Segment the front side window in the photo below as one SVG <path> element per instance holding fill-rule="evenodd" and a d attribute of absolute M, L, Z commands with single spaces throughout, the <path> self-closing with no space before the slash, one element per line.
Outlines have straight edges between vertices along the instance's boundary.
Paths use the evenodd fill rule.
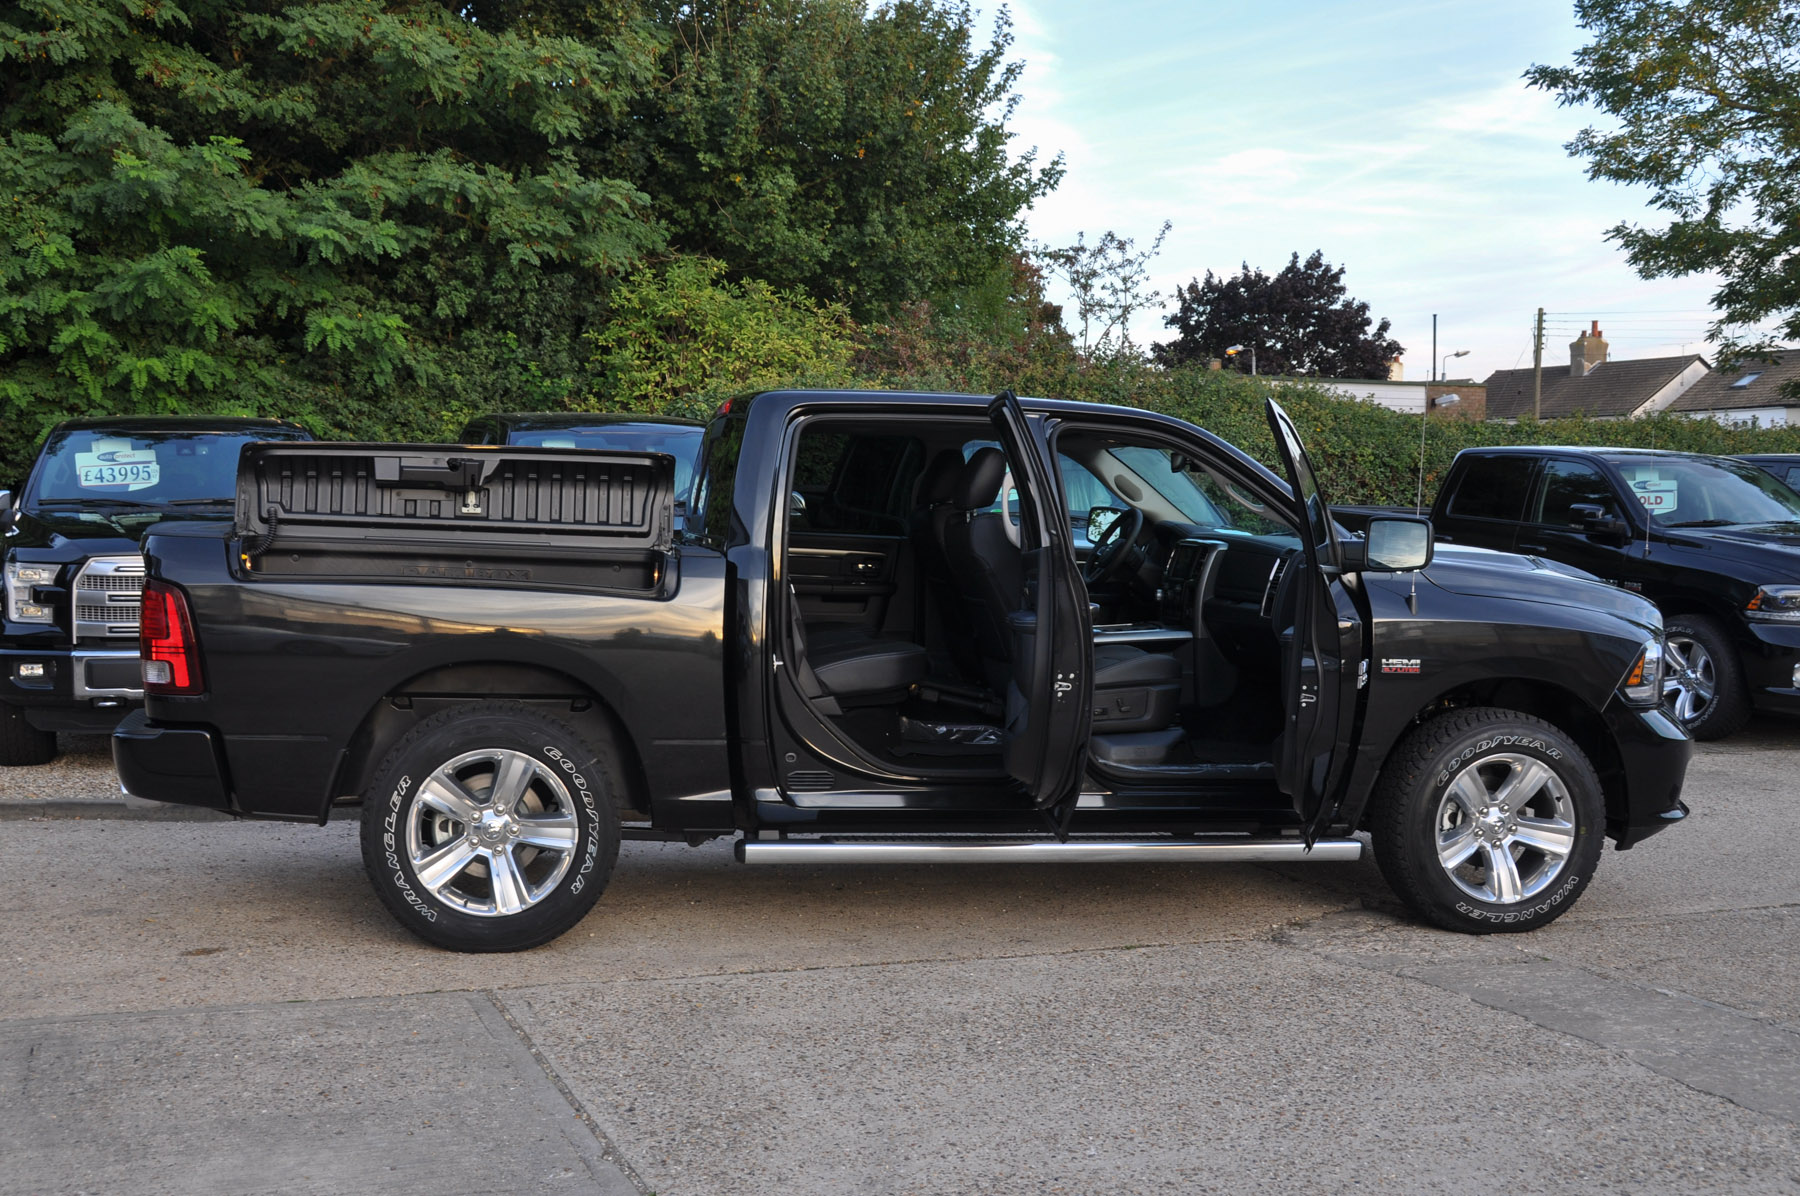
<path fill-rule="evenodd" d="M 1585 514 L 1578 507 L 1599 507 L 1602 518 L 1619 518 L 1619 511 L 1612 484 L 1592 465 L 1578 461 L 1552 460 L 1546 463 L 1534 522 L 1558 527 L 1579 529 L 1585 525 Z"/>

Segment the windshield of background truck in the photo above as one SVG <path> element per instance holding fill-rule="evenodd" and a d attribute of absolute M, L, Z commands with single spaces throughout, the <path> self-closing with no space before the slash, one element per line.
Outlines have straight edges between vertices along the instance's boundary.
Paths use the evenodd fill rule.
<path fill-rule="evenodd" d="M 1800 494 L 1755 466 L 1715 459 L 1658 458 L 1652 461 L 1616 457 L 1612 462 L 1624 479 L 1628 490 L 1659 527 L 1697 527 L 1800 522 Z"/>
<path fill-rule="evenodd" d="M 228 432 L 80 429 L 54 433 L 45 446 L 22 504 L 27 510 L 38 507 L 129 506 L 155 509 L 176 504 L 229 503 L 235 499 L 238 462 L 241 446 L 261 440 L 299 438 L 298 434 L 275 428 Z"/>
<path fill-rule="evenodd" d="M 703 427 L 646 423 L 642 424 L 615 424 L 590 428 L 550 428 L 510 431 L 507 442 L 517 446 L 625 452 L 661 452 L 674 457 L 676 463 L 675 492 L 678 501 L 686 501 L 689 496 L 694 470 L 704 434 Z"/>

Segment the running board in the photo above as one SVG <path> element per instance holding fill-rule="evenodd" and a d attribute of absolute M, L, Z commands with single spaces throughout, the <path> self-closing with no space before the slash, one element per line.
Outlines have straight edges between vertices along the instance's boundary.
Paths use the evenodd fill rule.
<path fill-rule="evenodd" d="M 1298 839 L 1262 840 L 1164 841 L 920 842 L 873 842 L 814 840 L 738 840 L 735 850 L 739 862 L 762 864 L 821 862 L 880 864 L 951 863 L 1013 864 L 1017 863 L 1216 862 L 1354 862 L 1362 859 L 1364 843 L 1353 838 L 1317 840 L 1310 850 Z"/>

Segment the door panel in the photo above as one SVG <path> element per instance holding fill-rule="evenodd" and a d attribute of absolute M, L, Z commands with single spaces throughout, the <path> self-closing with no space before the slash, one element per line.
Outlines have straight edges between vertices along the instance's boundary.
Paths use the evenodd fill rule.
<path fill-rule="evenodd" d="M 901 635 L 910 624 L 893 605 L 901 590 L 902 575 L 909 569 L 910 546 L 905 537 L 797 531 L 789 537 L 786 576 L 798 597 L 803 620 L 809 624 L 859 625 L 872 635 L 887 629 Z"/>
<path fill-rule="evenodd" d="M 1330 513 L 1294 424 L 1276 402 L 1267 400 L 1267 416 L 1292 491 L 1291 514 L 1302 541 L 1302 551 L 1289 560 L 1282 588 L 1292 587 L 1278 605 L 1293 605 L 1292 630 L 1278 628 L 1283 644 L 1283 694 L 1286 722 L 1276 763 L 1278 784 L 1291 798 L 1295 811 L 1305 820 L 1308 843 L 1314 839 L 1336 810 L 1330 795 L 1347 760 L 1347 735 L 1354 708 L 1345 693 L 1345 649 L 1360 652 L 1361 625 L 1339 614 L 1355 611 L 1352 602 L 1340 602 L 1342 586 Z"/>
<path fill-rule="evenodd" d="M 1092 633 L 1087 603 L 1074 558 L 1071 528 L 1050 470 L 1051 455 L 1040 431 L 1032 426 L 1012 392 L 1002 392 L 987 409 L 1008 458 L 1018 495 L 1019 543 L 1026 579 L 1026 607 L 1009 616 L 1013 656 L 1004 733 L 1005 768 L 1041 808 L 1073 810 L 1085 764 L 1092 698 Z"/>

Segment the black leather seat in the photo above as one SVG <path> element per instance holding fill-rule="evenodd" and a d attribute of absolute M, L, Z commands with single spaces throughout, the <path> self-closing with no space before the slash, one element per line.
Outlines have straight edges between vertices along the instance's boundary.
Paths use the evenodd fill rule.
<path fill-rule="evenodd" d="M 878 705 L 902 701 L 912 686 L 927 677 L 927 653 L 922 646 L 903 640 L 832 637 L 829 641 L 810 646 L 796 596 L 789 590 L 790 663 L 796 684 L 804 696 L 817 702 L 829 713 L 840 713 L 843 705 Z"/>

